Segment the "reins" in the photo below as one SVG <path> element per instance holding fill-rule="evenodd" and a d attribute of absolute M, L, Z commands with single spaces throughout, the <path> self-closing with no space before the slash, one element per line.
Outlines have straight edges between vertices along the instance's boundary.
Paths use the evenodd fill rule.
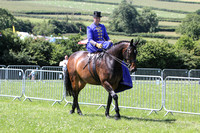
<path fill-rule="evenodd" d="M 122 65 L 124 65 L 126 67 L 130 67 L 131 64 L 124 62 L 122 62 L 124 61 L 114 56 L 109 53 L 104 49 L 103 48 L 103 52 L 104 52 L 110 56 L 115 60 Z"/>

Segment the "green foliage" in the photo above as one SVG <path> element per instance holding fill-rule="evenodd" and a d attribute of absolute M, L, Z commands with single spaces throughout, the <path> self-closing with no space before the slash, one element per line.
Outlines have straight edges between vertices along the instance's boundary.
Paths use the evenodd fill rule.
<path fill-rule="evenodd" d="M 54 33 L 54 29 L 56 29 L 56 27 L 52 24 L 47 23 L 44 19 L 43 23 L 38 23 L 34 26 L 33 30 L 33 34 L 45 36 L 52 35 Z"/>
<path fill-rule="evenodd" d="M 0 8 L 0 30 L 3 30 L 7 28 L 12 28 L 12 26 L 16 21 L 15 17 L 10 13 L 8 11 L 4 9 Z"/>
<path fill-rule="evenodd" d="M 15 64 L 30 64 L 29 60 L 26 59 L 31 58 L 26 51 L 26 47 L 25 43 L 23 43 L 17 35 L 18 34 L 14 34 L 11 29 L 7 29 L 2 31 L 2 37 L 0 37 L 0 48 L 1 46 L 0 55 L 0 61 L 1 63 L 6 65 Z"/>
<path fill-rule="evenodd" d="M 141 15 L 139 23 L 140 23 L 140 28 L 141 26 L 140 30 L 143 32 L 155 32 L 158 25 L 158 19 L 156 13 L 152 12 L 151 9 L 147 8 L 144 8 Z"/>
<path fill-rule="evenodd" d="M 25 32 L 32 33 L 32 30 L 34 26 L 33 25 L 29 20 L 23 20 L 25 21 L 18 19 L 17 20 L 14 24 L 16 31 Z"/>
<path fill-rule="evenodd" d="M 186 35 L 193 38 L 193 40 L 198 40 L 200 36 L 200 15 L 196 14 L 188 14 L 184 20 L 183 20 L 181 24 L 177 29 L 176 31 L 184 35 Z"/>
<path fill-rule="evenodd" d="M 69 56 L 73 53 L 81 50 L 85 50 L 83 46 L 84 45 L 78 45 L 78 43 L 81 39 L 80 33 L 79 35 L 75 36 L 70 36 L 69 39 L 65 40 L 64 39 L 62 40 L 57 44 L 52 43 L 53 50 L 52 53 L 52 59 L 50 61 L 50 65 L 58 65 L 58 61 L 60 61 L 64 59 L 64 55 L 68 55 Z"/>
<path fill-rule="evenodd" d="M 200 46 L 198 41 L 192 41 L 194 40 L 190 37 L 185 35 L 186 36 L 182 36 L 176 43 L 175 46 L 176 50 L 176 54 L 180 56 L 179 57 L 183 62 L 183 63 L 186 67 L 187 68 L 191 69 L 198 68 L 200 67 L 199 63 L 200 61 Z"/>
<path fill-rule="evenodd" d="M 83 45 L 78 45 L 78 41 L 80 41 L 82 36 L 78 35 L 69 37 L 69 39 L 65 40 L 61 40 L 61 41 L 57 43 L 50 43 L 43 38 L 42 39 L 38 38 L 37 39 L 27 38 L 24 41 L 19 38 L 16 33 L 13 33 L 11 29 L 7 29 L 2 31 L 2 37 L 0 37 L 0 46 L 2 50 L 0 52 L 0 61 L 2 64 L 9 65 L 14 64 L 27 65 L 34 64 L 42 66 L 51 65 L 58 65 L 61 60 L 63 60 L 64 56 L 66 55 L 70 55 L 74 52 L 85 49 L 81 46 Z"/>
<path fill-rule="evenodd" d="M 155 32 L 156 29 L 158 25 L 158 19 L 156 13 L 152 12 L 149 8 L 144 8 L 141 15 L 139 14 L 133 5 L 126 2 L 127 1 L 122 1 L 119 6 L 118 8 L 114 9 L 114 10 L 111 16 L 110 27 L 111 31 L 126 32 L 126 33 L 145 32 Z"/>
<path fill-rule="evenodd" d="M 138 29 L 137 28 L 139 25 L 137 20 L 139 15 L 137 11 L 133 5 L 129 4 L 125 1 L 122 1 L 119 6 L 118 8 L 114 9 L 113 13 L 112 13 L 110 25 L 111 26 L 111 30 L 116 31 L 122 32 L 123 31 L 127 33 L 132 33 L 137 32 Z"/>
<path fill-rule="evenodd" d="M 158 41 L 149 41 L 144 45 L 140 46 L 140 47 L 138 50 L 138 58 L 137 56 L 138 63 L 138 67 L 147 68 L 162 68 L 160 69 L 169 68 L 183 68 L 182 61 L 180 60 L 179 59 L 175 53 L 174 46 L 165 41 L 160 42 Z"/>
<path fill-rule="evenodd" d="M 58 35 L 58 34 L 75 33 L 79 33 L 80 31 L 80 27 L 83 33 L 87 32 L 86 31 L 86 26 L 84 24 L 80 23 L 70 23 L 67 21 L 50 20 L 48 22 L 44 21 L 43 23 L 39 23 L 35 25 L 33 29 L 33 33 L 39 35 L 46 35 L 46 36 L 54 34 Z"/>

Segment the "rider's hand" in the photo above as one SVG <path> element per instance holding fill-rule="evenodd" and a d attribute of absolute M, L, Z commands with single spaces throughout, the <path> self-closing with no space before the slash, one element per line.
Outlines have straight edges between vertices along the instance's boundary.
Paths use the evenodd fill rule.
<path fill-rule="evenodd" d="M 101 49 L 103 46 L 101 43 L 96 43 L 95 45 L 96 47 Z"/>
<path fill-rule="evenodd" d="M 113 43 L 113 41 L 112 40 L 108 40 L 108 42 Z"/>

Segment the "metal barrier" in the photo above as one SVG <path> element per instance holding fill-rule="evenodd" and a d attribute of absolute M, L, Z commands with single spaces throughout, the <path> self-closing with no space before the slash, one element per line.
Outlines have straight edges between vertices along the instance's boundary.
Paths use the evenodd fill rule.
<path fill-rule="evenodd" d="M 27 69 L 25 72 L 25 80 L 24 85 L 25 83 L 25 89 L 24 94 L 25 98 L 24 101 L 28 99 L 31 101 L 31 99 L 45 100 L 50 101 L 54 101 L 53 106 L 56 102 L 60 103 L 64 98 L 63 99 L 64 93 L 63 95 L 64 91 L 63 89 L 64 87 L 63 77 L 63 73 L 58 71 L 37 70 Z M 36 77 L 41 77 L 40 75 L 41 73 L 43 77 L 42 80 Z M 30 74 L 31 76 L 33 73 L 34 78 L 30 78 Z"/>
<path fill-rule="evenodd" d="M 22 93 L 23 91 L 23 74 L 24 76 L 23 70 L 19 69 L 14 69 L 0 68 L 0 96 L 10 97 L 14 97 L 14 99 L 12 100 L 19 99 L 19 101 L 22 96 L 24 94 Z"/>
<path fill-rule="evenodd" d="M 160 111 L 162 108 L 162 104 L 163 98 L 162 94 L 163 84 L 163 80 L 161 76 L 156 76 L 138 75 L 130 75 L 135 79 L 133 82 L 133 88 L 129 90 L 122 92 L 118 94 L 119 98 L 119 107 L 136 109 L 149 110 L 151 111 L 150 114 L 154 111 Z"/>
<path fill-rule="evenodd" d="M 164 108 L 167 112 L 166 114 L 174 112 L 179 113 L 196 114 L 200 115 L 200 78 L 196 78 L 180 77 L 172 77 L 168 76 L 170 77 L 166 77 L 165 82 L 165 90 L 164 94 L 165 98 L 164 104 Z"/>
<path fill-rule="evenodd" d="M 188 77 L 188 70 L 186 69 L 163 69 L 162 74 L 162 78 L 164 79 L 168 76 L 173 76 L 184 77 Z"/>
<path fill-rule="evenodd" d="M 193 69 L 189 71 L 188 76 L 189 77 L 200 78 L 200 69 Z"/>
<path fill-rule="evenodd" d="M 150 113 L 154 111 L 160 111 L 162 108 L 162 99 L 163 101 L 162 94 L 162 84 L 163 82 L 162 77 L 158 76 L 135 75 L 134 75 L 131 76 L 135 78 L 133 82 L 133 88 L 120 93 L 118 93 L 119 103 L 119 107 L 124 108 L 140 109 L 144 110 L 148 110 L 152 111 Z M 108 94 L 108 92 L 101 86 L 88 85 L 80 92 L 79 99 L 79 104 L 99 105 L 100 107 L 99 108 L 103 106 L 105 107 L 107 102 Z M 72 97 L 66 97 L 65 101 L 67 102 L 66 107 L 67 104 L 72 103 Z"/>
<path fill-rule="evenodd" d="M 161 76 L 162 72 L 162 70 L 158 68 L 137 68 L 137 71 L 133 74 L 138 75 L 150 75 L 157 76 Z"/>
<path fill-rule="evenodd" d="M 62 68 L 64 67 L 60 66 L 44 66 L 40 69 L 45 70 L 59 71 L 63 71 Z"/>
<path fill-rule="evenodd" d="M 40 66 L 36 65 L 9 65 L 7 68 L 11 69 L 9 68 L 16 69 L 22 69 L 24 73 L 27 69 L 34 69 L 39 70 L 40 68 Z"/>
<path fill-rule="evenodd" d="M 6 68 L 6 66 L 4 65 L 0 65 L 0 68 Z"/>

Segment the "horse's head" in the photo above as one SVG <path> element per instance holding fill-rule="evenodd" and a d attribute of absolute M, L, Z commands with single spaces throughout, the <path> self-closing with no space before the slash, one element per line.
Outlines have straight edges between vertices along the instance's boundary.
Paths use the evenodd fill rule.
<path fill-rule="evenodd" d="M 136 65 L 136 58 L 137 52 L 136 45 L 137 45 L 139 41 L 138 41 L 134 43 L 133 42 L 133 38 L 130 43 L 123 51 L 123 58 L 126 60 L 129 65 L 129 71 L 131 72 L 135 72 L 137 70 Z"/>

